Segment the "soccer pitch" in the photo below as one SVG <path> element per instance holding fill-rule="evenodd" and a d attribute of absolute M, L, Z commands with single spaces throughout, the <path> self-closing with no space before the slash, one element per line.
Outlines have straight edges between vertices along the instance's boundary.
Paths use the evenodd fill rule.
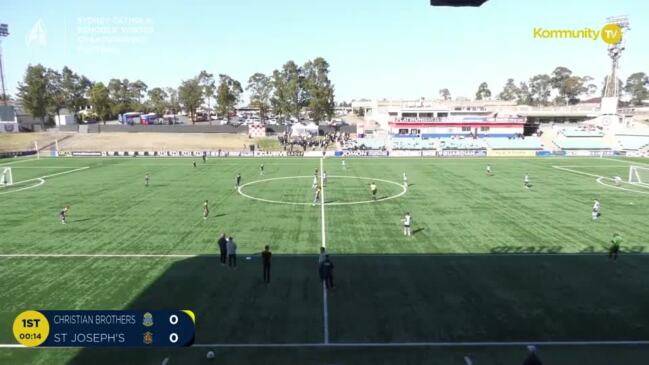
<path fill-rule="evenodd" d="M 0 276 L 3 285 L 0 294 L 0 364 L 162 363 L 211 363 L 204 356 L 209 348 L 216 352 L 214 363 L 374 364 L 378 363 L 463 364 L 467 355 L 477 364 L 507 364 L 523 362 L 526 344 L 537 344 L 541 358 L 548 364 L 636 364 L 649 359 L 649 291 L 645 288 L 649 270 L 647 213 L 649 209 L 649 189 L 625 183 L 615 187 L 611 176 L 627 177 L 630 165 L 645 165 L 644 160 L 599 158 L 522 158 L 428 159 L 406 158 L 347 159 L 344 169 L 339 159 L 293 158 L 232 158 L 199 160 L 195 169 L 191 159 L 127 158 L 81 158 L 0 160 L 0 167 L 12 167 L 14 186 L 0 188 Z M 26 309 L 158 309 L 193 309 L 197 318 L 196 347 L 178 350 L 38 349 L 15 348 L 11 325 L 16 315 Z M 216 241 L 220 233 L 232 235 L 240 248 L 237 270 L 219 265 Z M 325 244 L 335 265 L 333 291 L 324 291 L 318 277 L 317 252 Z M 263 285 L 259 253 L 267 243 L 273 252 L 272 283 Z M 314 169 L 327 171 L 323 205 L 312 206 Z M 624 237 L 621 259 L 610 261 L 605 255 L 614 232 Z M 413 216 L 413 237 L 404 237 L 401 220 L 406 211 Z M 602 203 L 602 217 L 594 222 L 590 215 L 594 198 Z M 60 224 L 58 211 L 69 204 L 68 225 Z M 370 195 L 369 183 L 378 184 L 377 202 Z M 203 220 L 203 202 L 208 199 L 211 214 Z M 243 186 L 236 190 L 233 177 L 241 173 Z M 529 174 L 532 189 L 523 187 L 523 175 Z M 410 184 L 406 191 L 402 185 L 404 171 Z M 149 173 L 151 185 L 144 187 L 144 175 Z M 490 163 L 494 176 L 484 173 Z"/>

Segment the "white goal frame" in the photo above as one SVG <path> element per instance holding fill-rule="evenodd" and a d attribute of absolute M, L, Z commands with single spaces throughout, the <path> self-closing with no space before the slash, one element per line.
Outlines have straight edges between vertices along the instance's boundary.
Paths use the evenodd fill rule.
<path fill-rule="evenodd" d="M 629 167 L 629 172 L 628 183 L 631 184 L 645 186 L 649 187 L 649 178 L 646 178 L 644 182 L 638 172 L 639 171 L 647 171 L 648 177 L 649 175 L 649 167 L 647 167 L 641 166 L 633 165 Z"/>
<path fill-rule="evenodd" d="M 1 172 L 0 175 L 0 186 L 6 186 L 13 185 L 13 181 L 12 168 L 10 167 L 3 167 Z"/>

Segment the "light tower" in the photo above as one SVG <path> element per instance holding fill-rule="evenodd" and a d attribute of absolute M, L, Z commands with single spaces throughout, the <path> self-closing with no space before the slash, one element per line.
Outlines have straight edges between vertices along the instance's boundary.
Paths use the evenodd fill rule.
<path fill-rule="evenodd" d="M 0 24 L 0 79 L 1 89 L 2 93 L 0 97 L 2 98 L 4 105 L 7 105 L 7 98 L 4 79 L 4 74 L 2 60 L 2 49 L 1 45 L 2 41 L 2 38 L 7 37 L 9 34 L 8 29 L 8 25 L 6 24 Z"/>
<path fill-rule="evenodd" d="M 624 35 L 625 31 L 630 30 L 628 18 L 625 16 L 607 17 L 607 24 L 615 24 L 622 30 L 622 36 L 617 43 L 608 45 L 608 54 L 611 59 L 611 68 L 604 87 L 604 92 L 602 100 L 602 114 L 617 114 L 617 106 L 619 95 L 619 87 L 617 79 L 617 70 L 619 66 L 619 60 L 625 48 L 625 40 Z"/>
<path fill-rule="evenodd" d="M 608 44 L 608 54 L 611 60 L 611 67 L 604 86 L 604 91 L 600 106 L 600 114 L 599 118 L 602 126 L 608 129 L 612 133 L 619 128 L 623 128 L 623 117 L 618 114 L 618 104 L 620 92 L 617 74 L 617 70 L 619 66 L 619 62 L 622 52 L 625 48 L 625 40 L 624 33 L 630 29 L 629 24 L 629 19 L 625 16 L 617 16 L 607 18 L 607 24 L 613 24 L 617 25 L 622 33 L 618 43 Z"/>

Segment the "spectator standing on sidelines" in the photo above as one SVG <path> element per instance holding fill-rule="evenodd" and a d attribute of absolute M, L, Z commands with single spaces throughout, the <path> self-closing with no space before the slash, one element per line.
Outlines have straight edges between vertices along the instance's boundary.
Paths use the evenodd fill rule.
<path fill-rule="evenodd" d="M 221 265 L 226 265 L 227 247 L 226 248 L 227 240 L 225 234 L 226 233 L 222 233 L 217 242 L 219 250 L 220 256 L 220 261 Z"/>
<path fill-rule="evenodd" d="M 536 347 L 534 346 L 528 346 L 528 355 L 525 360 L 524 359 L 523 365 L 542 365 L 542 363 L 540 359 L 536 353 Z"/>
<path fill-rule="evenodd" d="M 334 289 L 333 276 L 334 263 L 330 260 L 328 253 L 327 255 L 326 253 L 324 262 L 322 264 L 324 279 L 326 288 L 329 289 Z"/>
<path fill-rule="evenodd" d="M 266 284 L 270 283 L 270 278 L 271 260 L 272 254 L 270 250 L 269 245 L 266 245 L 264 251 L 262 251 L 263 275 L 263 279 Z"/>
<path fill-rule="evenodd" d="M 609 249 L 609 256 L 608 254 L 609 259 L 617 260 L 619 252 L 620 252 L 620 247 L 623 240 L 621 236 L 617 233 L 614 233 L 613 238 L 611 241 L 611 246 Z"/>
<path fill-rule="evenodd" d="M 318 259 L 318 264 L 319 276 L 321 281 L 324 281 L 324 276 L 323 265 L 322 265 L 326 258 L 326 251 L 325 247 L 320 247 L 320 251 Z"/>
<path fill-rule="evenodd" d="M 237 246 L 232 237 L 230 236 L 227 241 L 226 245 L 228 260 L 228 266 L 232 268 L 236 268 L 236 252 Z"/>

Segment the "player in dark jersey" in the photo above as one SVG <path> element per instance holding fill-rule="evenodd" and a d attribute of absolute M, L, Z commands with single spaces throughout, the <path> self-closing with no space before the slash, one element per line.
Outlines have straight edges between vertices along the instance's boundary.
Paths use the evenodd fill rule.
<path fill-rule="evenodd" d="M 202 157 L 203 164 L 204 163 L 206 163 L 206 156 L 207 156 L 206 152 L 203 152 Z"/>
<path fill-rule="evenodd" d="M 195 159 L 193 162 L 193 167 L 196 168 L 197 166 Z"/>
<path fill-rule="evenodd" d="M 262 164 L 264 163 L 260 164 L 260 175 L 263 176 L 264 174 L 264 164 Z"/>
<path fill-rule="evenodd" d="M 67 217 L 69 209 L 69 205 L 67 205 L 60 211 L 59 216 L 62 224 L 67 224 Z"/>
<path fill-rule="evenodd" d="M 205 200 L 203 207 L 203 219 L 206 220 L 209 214 L 208 200 Z"/>
<path fill-rule="evenodd" d="M 241 176 L 239 172 L 235 178 L 235 189 L 239 188 L 239 187 L 241 183 Z"/>

